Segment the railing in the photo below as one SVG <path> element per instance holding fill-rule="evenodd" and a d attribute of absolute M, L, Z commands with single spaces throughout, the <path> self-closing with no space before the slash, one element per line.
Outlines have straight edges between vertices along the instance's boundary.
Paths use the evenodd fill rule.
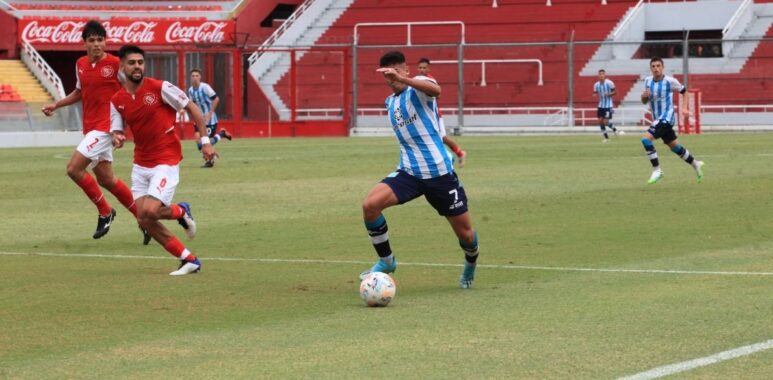
<path fill-rule="evenodd" d="M 57 74 L 39 54 L 27 40 L 22 41 L 22 60 L 53 97 L 58 100 L 65 96 L 65 92 L 61 80 Z"/>
<path fill-rule="evenodd" d="M 537 59 L 487 59 L 479 60 L 463 60 L 462 63 L 481 63 L 481 81 L 480 86 L 484 87 L 487 85 L 486 80 L 486 63 L 534 63 L 538 64 L 538 80 L 537 84 L 540 86 L 544 85 L 543 78 L 543 64 L 541 60 Z M 458 64 L 459 60 L 437 60 L 431 62 L 437 64 Z"/>
<path fill-rule="evenodd" d="M 613 41 L 619 34 L 627 25 L 643 8 L 644 0 L 639 0 L 639 1 L 634 7 L 634 8 L 623 20 L 615 29 L 612 34 Z"/>
<path fill-rule="evenodd" d="M 253 65 L 263 53 L 267 49 L 271 47 L 276 41 L 316 0 L 307 0 L 302 3 L 282 25 L 274 31 L 248 59 L 249 65 Z"/>
<path fill-rule="evenodd" d="M 751 0 L 744 0 L 738 8 L 731 18 L 728 23 L 722 31 L 722 35 L 725 36 L 733 28 L 740 18 L 745 10 L 754 2 Z"/>
<path fill-rule="evenodd" d="M 463 45 L 465 42 L 465 24 L 461 21 L 427 21 L 425 22 L 368 22 L 355 24 L 353 31 L 353 40 L 355 45 L 357 45 L 359 38 L 358 29 L 361 27 L 406 26 L 407 28 L 407 46 L 412 46 L 411 37 L 411 28 L 415 25 L 459 25 L 461 28 L 461 37 L 460 41 Z"/>
<path fill-rule="evenodd" d="M 742 113 L 765 112 L 773 112 L 773 104 L 769 104 L 765 105 L 701 105 L 701 113 L 720 113 L 737 112 Z"/>

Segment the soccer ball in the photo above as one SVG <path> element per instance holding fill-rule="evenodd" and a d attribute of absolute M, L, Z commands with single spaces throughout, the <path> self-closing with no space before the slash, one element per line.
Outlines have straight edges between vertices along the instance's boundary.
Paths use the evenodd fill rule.
<path fill-rule="evenodd" d="M 360 285 L 360 295 L 366 305 L 375 307 L 380 306 L 387 306 L 394 297 L 396 292 L 396 286 L 394 281 L 388 274 L 380 272 L 374 272 L 367 275 L 362 281 Z"/>

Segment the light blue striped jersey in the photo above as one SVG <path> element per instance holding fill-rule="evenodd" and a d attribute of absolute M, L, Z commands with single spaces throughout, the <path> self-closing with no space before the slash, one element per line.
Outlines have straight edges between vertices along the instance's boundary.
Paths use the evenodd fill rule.
<path fill-rule="evenodd" d="M 217 95 L 213 89 L 207 83 L 201 82 L 197 89 L 192 86 L 188 89 L 189 97 L 201 110 L 204 115 L 212 109 L 212 101 Z M 211 119 L 207 125 L 210 126 L 218 124 L 217 114 L 213 111 Z"/>
<path fill-rule="evenodd" d="M 453 172 L 452 160 L 444 146 L 438 123 L 438 112 L 436 99 L 408 85 L 400 94 L 393 94 L 387 97 L 385 104 L 388 111 L 388 116 L 400 146 L 400 160 L 398 168 L 417 178 L 426 179 L 438 177 Z M 432 78 L 420 76 L 414 79 L 426 80 L 436 83 Z"/>
<path fill-rule="evenodd" d="M 594 85 L 593 92 L 597 94 L 599 99 L 598 108 L 613 108 L 613 101 L 611 93 L 615 90 L 615 86 L 613 82 L 609 79 L 605 79 L 603 83 L 601 81 L 597 81 Z"/>
<path fill-rule="evenodd" d="M 650 94 L 649 104 L 652 115 L 652 125 L 655 126 L 661 121 L 669 122 L 673 127 L 677 124 L 674 110 L 673 93 L 685 91 L 685 87 L 676 79 L 665 74 L 661 81 L 655 81 L 652 76 L 645 77 L 645 88 L 649 90 Z"/>

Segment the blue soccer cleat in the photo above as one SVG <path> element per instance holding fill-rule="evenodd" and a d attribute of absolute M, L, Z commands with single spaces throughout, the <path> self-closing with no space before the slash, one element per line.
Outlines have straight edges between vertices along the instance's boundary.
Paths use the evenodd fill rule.
<path fill-rule="evenodd" d="M 473 287 L 474 276 L 476 268 L 476 264 L 472 264 L 468 262 L 465 262 L 463 272 L 459 280 L 461 289 L 468 289 Z"/>
<path fill-rule="evenodd" d="M 376 262 L 370 270 L 363 272 L 359 275 L 360 280 L 364 280 L 367 275 L 374 272 L 391 273 L 395 272 L 397 268 L 397 263 L 396 258 L 393 258 L 391 265 L 386 263 L 381 259 Z"/>
<path fill-rule="evenodd" d="M 184 213 L 182 217 L 177 220 L 180 225 L 184 228 L 185 232 L 189 239 L 194 239 L 196 232 L 196 224 L 194 218 L 192 217 L 190 205 L 186 202 L 180 202 L 178 205 L 184 209 Z"/>

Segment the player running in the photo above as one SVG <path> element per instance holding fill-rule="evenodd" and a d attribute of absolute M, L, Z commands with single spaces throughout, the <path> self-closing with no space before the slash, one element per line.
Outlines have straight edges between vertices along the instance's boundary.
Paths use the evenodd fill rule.
<path fill-rule="evenodd" d="M 641 102 L 649 105 L 652 115 L 652 125 L 643 135 L 641 140 L 652 165 L 652 173 L 648 181 L 649 185 L 659 181 L 663 176 L 663 172 L 660 167 L 657 153 L 653 144 L 654 139 L 662 138 L 663 142 L 670 147 L 673 152 L 693 167 L 696 173 L 698 182 L 702 181 L 704 175 L 702 170 L 703 162 L 695 159 L 686 148 L 679 144 L 676 134 L 673 128 L 676 124 L 676 116 L 674 110 L 673 93 L 678 92 L 685 95 L 684 105 L 689 102 L 686 87 L 674 78 L 663 73 L 664 68 L 663 59 L 654 56 L 650 61 L 650 68 L 652 75 L 645 78 L 645 88 L 641 96 Z M 682 112 L 688 112 L 684 108 Z"/>
<path fill-rule="evenodd" d="M 606 78 L 606 73 L 604 69 L 598 70 L 598 81 L 594 84 L 593 89 L 594 96 L 597 96 L 599 100 L 597 111 L 597 115 L 600 128 L 604 137 L 603 143 L 607 143 L 609 139 L 606 129 L 606 126 L 610 128 L 616 136 L 624 134 L 624 131 L 618 131 L 611 122 L 613 111 L 613 96 L 616 95 L 616 89 L 613 81 Z"/>
<path fill-rule="evenodd" d="M 431 78 L 410 78 L 404 55 L 397 50 L 383 54 L 380 60 L 380 67 L 377 71 L 383 74 L 387 84 L 395 92 L 386 99 L 389 120 L 400 145 L 400 162 L 397 170 L 386 177 L 369 192 L 362 204 L 365 225 L 379 259 L 371 269 L 361 274 L 361 279 L 371 272 L 393 273 L 397 268 L 397 261 L 390 248 L 387 223 L 382 211 L 389 207 L 408 202 L 423 195 L 439 214 L 446 217 L 458 239 L 465 256 L 464 269 L 459 281 L 462 288 L 472 288 L 479 250 L 476 230 L 472 228 L 465 191 L 454 170 L 451 158 L 443 145 L 438 124 L 436 99 L 441 93 L 441 87 Z"/>
<path fill-rule="evenodd" d="M 114 175 L 112 167 L 112 148 L 110 131 L 110 111 L 109 104 L 111 96 L 121 88 L 118 79 L 119 59 L 105 51 L 106 30 L 98 21 L 90 20 L 85 25 L 82 34 L 87 54 L 76 61 L 76 88 L 70 94 L 54 103 L 44 105 L 41 110 L 46 116 L 51 116 L 57 109 L 82 101 L 83 111 L 83 131 L 84 137 L 73 153 L 67 165 L 67 174 L 84 192 L 96 206 L 99 214 L 97 226 L 92 238 L 98 239 L 108 233 L 117 212 L 110 206 L 99 187 L 103 187 L 109 191 L 136 217 L 136 207 L 131 192 L 124 182 Z M 144 232 L 144 244 L 149 244 L 150 236 Z M 88 168 L 92 169 L 96 177 L 96 181 L 88 172 Z"/>
<path fill-rule="evenodd" d="M 124 126 L 128 125 L 133 132 L 135 148 L 132 175 L 132 192 L 136 201 L 139 224 L 160 244 L 170 253 L 181 261 L 179 268 L 169 275 L 183 275 L 198 272 L 202 263 L 158 220 L 165 219 L 177 220 L 191 240 L 195 236 L 196 227 L 189 204 L 183 202 L 176 204 L 172 202 L 176 187 L 179 182 L 179 163 L 182 159 L 182 148 L 175 130 L 176 113 L 184 108 L 190 113 L 201 134 L 205 132 L 205 121 L 200 109 L 188 99 L 185 92 L 168 82 L 144 76 L 144 51 L 135 45 L 124 45 L 119 51 L 122 71 L 126 78 L 123 88 L 113 96 L 110 102 L 112 142 L 116 148 L 122 147 L 125 140 Z M 200 138 L 204 159 L 211 159 L 214 152 L 208 136 Z"/>
<path fill-rule="evenodd" d="M 201 70 L 195 68 L 190 71 L 190 77 L 191 85 L 188 91 L 188 96 L 201 110 L 205 117 L 207 135 L 210 139 L 213 146 L 219 142 L 221 138 L 232 139 L 232 135 L 224 128 L 217 132 L 218 122 L 216 111 L 220 99 L 210 85 L 201 81 Z M 197 144 L 197 148 L 201 151 L 201 144 L 198 142 L 201 136 L 196 125 L 194 125 L 194 133 Z M 202 167 L 209 168 L 214 167 L 215 157 L 219 157 L 216 153 L 212 159 L 206 161 Z"/>

